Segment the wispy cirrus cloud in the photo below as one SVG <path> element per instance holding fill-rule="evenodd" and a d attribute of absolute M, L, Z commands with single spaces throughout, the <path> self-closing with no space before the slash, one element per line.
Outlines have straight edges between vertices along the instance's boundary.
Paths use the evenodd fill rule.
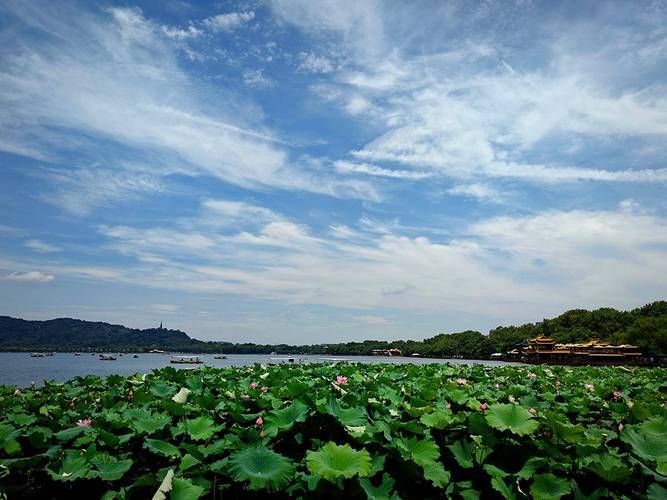
<path fill-rule="evenodd" d="M 36 252 L 41 253 L 51 253 L 64 251 L 62 247 L 52 244 L 44 242 L 38 239 L 30 239 L 24 243 L 24 246 Z"/>
<path fill-rule="evenodd" d="M 5 6 L 23 35 L 23 43 L 9 48 L 2 55 L 3 70 L 0 75 L 1 128 L 14 130 L 0 144 L 5 150 L 38 158 L 63 158 L 72 151 L 89 158 L 90 164 L 99 165 L 100 144 L 113 144 L 118 157 L 107 177 L 123 177 L 123 162 L 131 162 L 146 182 L 156 185 L 159 180 L 147 181 L 148 176 L 158 178 L 173 172 L 193 176 L 208 175 L 244 187 L 264 187 L 319 192 L 340 196 L 366 197 L 374 189 L 357 181 L 352 182 L 314 174 L 302 168 L 272 131 L 262 124 L 262 113 L 259 107 L 227 90 L 210 86 L 197 81 L 181 67 L 177 48 L 169 42 L 169 38 L 183 38 L 184 33 L 165 28 L 146 18 L 139 8 L 111 8 L 101 13 L 63 5 L 67 15 L 52 12 L 56 5 L 38 7 L 29 3 L 10 3 Z M 75 200 L 75 190 L 67 194 L 55 194 L 72 213 L 84 214 L 97 202 L 87 193 Z M 259 70 L 246 78 L 249 85 L 267 85 L 272 81 Z M 252 19 L 249 12 L 233 18 L 242 21 Z M 187 28 L 187 34 L 195 36 L 198 28 Z M 135 184 L 130 191 L 143 189 Z"/>
<path fill-rule="evenodd" d="M 47 283 L 52 282 L 55 278 L 55 276 L 37 271 L 29 271 L 25 272 L 13 272 L 3 278 L 9 281 L 30 282 L 43 283 Z"/>

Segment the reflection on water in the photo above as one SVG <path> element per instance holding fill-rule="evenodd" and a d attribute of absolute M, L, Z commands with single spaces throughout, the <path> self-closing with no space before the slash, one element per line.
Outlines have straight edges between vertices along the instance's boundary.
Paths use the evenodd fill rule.
<path fill-rule="evenodd" d="M 9 385 L 28 386 L 34 379 L 38 384 L 45 380 L 65 381 L 77 376 L 92 374 L 103 376 L 114 374 L 126 375 L 149 372 L 154 369 L 169 366 L 184 368 L 203 365 L 170 365 L 170 355 L 138 353 L 135 359 L 133 354 L 114 354 L 116 361 L 101 361 L 97 355 L 83 354 L 76 356 L 72 353 L 57 353 L 53 356 L 34 358 L 28 353 L 0 353 L 0 385 Z M 484 361 L 453 359 L 437 359 L 402 357 L 368 356 L 344 356 L 294 355 L 295 362 L 318 363 L 350 362 L 402 364 L 406 363 L 421 364 L 438 363 L 469 364 L 479 363 L 491 366 L 513 364 L 500 361 Z M 197 356 L 203 361 L 205 366 L 218 367 L 251 365 L 255 363 L 274 363 L 287 362 L 288 356 L 254 355 L 227 355 L 227 359 L 214 359 L 213 354 Z"/>

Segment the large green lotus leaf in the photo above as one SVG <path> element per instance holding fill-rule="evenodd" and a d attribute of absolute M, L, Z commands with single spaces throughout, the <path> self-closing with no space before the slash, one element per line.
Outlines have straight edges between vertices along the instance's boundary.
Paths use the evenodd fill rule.
<path fill-rule="evenodd" d="M 349 478 L 357 475 L 362 477 L 368 475 L 372 466 L 372 461 L 369 453 L 364 449 L 358 451 L 354 449 L 347 444 L 339 446 L 332 442 L 328 442 L 321 448 L 317 451 L 307 451 L 306 464 L 311 473 L 319 475 L 334 483 L 338 477 Z"/>
<path fill-rule="evenodd" d="M 446 470 L 442 464 L 438 462 L 434 462 L 423 465 L 424 477 L 428 480 L 432 482 L 436 487 L 443 488 L 448 484 L 451 478 L 450 472 Z"/>
<path fill-rule="evenodd" d="M 50 466 L 46 468 L 47 473 L 55 480 L 60 481 L 74 481 L 84 477 L 89 471 L 89 464 L 85 456 L 81 455 L 80 452 L 73 450 L 67 450 L 62 460 L 61 465 L 58 471 L 54 471 Z"/>
<path fill-rule="evenodd" d="M 585 458 L 583 462 L 587 467 L 607 482 L 613 482 L 624 483 L 631 474 L 631 469 L 622 461 L 620 457 L 608 453 L 598 455 L 592 455 Z"/>
<path fill-rule="evenodd" d="M 538 428 L 539 424 L 528 411 L 520 406 L 512 404 L 496 404 L 489 409 L 486 415 L 486 420 L 490 426 L 499 430 L 508 430 L 513 433 L 519 435 L 523 435 L 530 434 Z"/>
<path fill-rule="evenodd" d="M 10 414 L 6 416 L 7 420 L 16 424 L 20 426 L 27 426 L 31 425 L 37 421 L 37 417 L 33 415 L 21 414 Z"/>
<path fill-rule="evenodd" d="M 194 457 L 190 454 L 189 453 L 184 456 L 183 457 L 179 466 L 179 470 L 183 471 L 187 470 L 200 464 L 201 462 L 200 460 Z"/>
<path fill-rule="evenodd" d="M 233 453 L 229 458 L 229 469 L 235 481 L 250 481 L 250 489 L 257 490 L 261 489 L 280 490 L 294 477 L 295 469 L 293 462 L 288 458 L 265 447 L 252 447 Z"/>
<path fill-rule="evenodd" d="M 216 430 L 216 427 L 212 418 L 206 416 L 201 416 L 194 419 L 186 420 L 185 425 L 186 430 L 192 440 L 206 440 L 212 437 Z"/>
<path fill-rule="evenodd" d="M 494 476 L 491 480 L 491 484 L 492 488 L 499 492 L 506 500 L 516 500 L 516 495 L 512 489 L 505 482 L 502 478 L 498 476 Z"/>
<path fill-rule="evenodd" d="M 191 480 L 182 478 L 174 478 L 172 481 L 172 486 L 170 496 L 170 500 L 197 500 L 206 493 L 204 488 L 195 484 Z"/>
<path fill-rule="evenodd" d="M 422 466 L 436 462 L 440 455 L 440 451 L 438 446 L 432 438 L 428 437 L 420 440 L 414 437 L 408 438 L 398 438 L 395 442 L 401 451 L 419 465 Z"/>
<path fill-rule="evenodd" d="M 79 427 L 75 427 L 63 430 L 56 433 L 55 436 L 59 441 L 68 441 L 73 439 L 84 433 L 88 427 L 80 426 Z"/>
<path fill-rule="evenodd" d="M 91 462 L 99 472 L 101 480 L 112 481 L 120 479 L 131 467 L 133 463 L 132 459 L 120 460 L 107 454 L 97 454 L 91 461 Z"/>
<path fill-rule="evenodd" d="M 374 486 L 369 479 L 360 477 L 358 480 L 360 485 L 366 494 L 368 499 L 369 500 L 391 500 L 399 498 L 393 491 L 395 481 L 388 473 L 384 473 L 382 477 L 382 481 L 378 486 Z"/>
<path fill-rule="evenodd" d="M 454 417 L 453 413 L 449 410 L 436 409 L 431 413 L 426 413 L 421 416 L 420 421 L 423 424 L 429 427 L 432 427 L 441 430 L 448 426 L 454 421 Z"/>
<path fill-rule="evenodd" d="M 448 447 L 454 456 L 458 464 L 463 468 L 468 469 L 473 467 L 473 444 L 466 440 L 460 440 L 449 446 Z"/>
<path fill-rule="evenodd" d="M 165 398 L 172 395 L 176 392 L 176 388 L 173 386 L 161 381 L 158 381 L 153 383 L 149 389 L 150 393 L 157 397 L 161 398 Z"/>
<path fill-rule="evenodd" d="M 358 427 L 368 425 L 368 421 L 363 410 L 360 408 L 342 408 L 338 400 L 331 398 L 327 401 L 326 409 L 327 413 L 337 418 L 344 426 Z"/>
<path fill-rule="evenodd" d="M 279 431 L 283 431 L 291 429 L 295 422 L 304 422 L 308 413 L 308 406 L 301 401 L 297 400 L 293 404 L 286 408 L 274 411 L 267 415 L 264 420 L 264 430 L 267 436 L 272 437 L 276 436 Z"/>
<path fill-rule="evenodd" d="M 149 416 L 137 418 L 131 423 L 131 427 L 138 433 L 151 434 L 162 429 L 172 422 L 170 416 L 162 414 L 154 414 Z"/>
<path fill-rule="evenodd" d="M 667 488 L 662 487 L 657 483 L 653 483 L 648 487 L 647 492 L 647 500 L 663 500 L 667 498 Z"/>
<path fill-rule="evenodd" d="M 16 439 L 20 434 L 20 430 L 15 429 L 12 425 L 0 425 L 0 448 L 4 449 L 8 454 L 12 454 L 17 453 L 21 450 L 20 445 Z"/>
<path fill-rule="evenodd" d="M 636 428 L 631 428 L 628 425 L 621 433 L 621 440 L 625 442 L 631 446 L 634 453 L 643 458 L 650 460 L 658 460 L 662 461 L 667 460 L 667 435 L 661 435 L 653 433 L 650 426 L 647 432 L 640 426 Z"/>
<path fill-rule="evenodd" d="M 156 439 L 145 439 L 143 446 L 147 449 L 157 454 L 162 455 L 168 457 L 180 457 L 181 453 L 177 447 L 165 441 Z"/>
<path fill-rule="evenodd" d="M 547 423 L 553 432 L 559 439 L 568 443 L 574 443 L 583 442 L 585 435 L 585 429 L 581 424 L 573 425 L 565 420 L 565 417 L 549 411 L 546 416 Z"/>
<path fill-rule="evenodd" d="M 534 475 L 534 480 L 530 488 L 530 491 L 534 498 L 543 500 L 559 499 L 571 492 L 571 487 L 567 480 L 558 477 L 550 473 Z"/>

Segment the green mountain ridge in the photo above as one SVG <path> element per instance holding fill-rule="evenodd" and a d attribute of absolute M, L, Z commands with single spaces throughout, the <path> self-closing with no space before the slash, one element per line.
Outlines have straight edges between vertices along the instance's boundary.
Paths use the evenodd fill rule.
<path fill-rule="evenodd" d="M 388 341 L 372 340 L 357 342 L 295 346 L 286 344 L 264 345 L 250 343 L 206 342 L 191 338 L 184 331 L 159 328 L 141 330 L 106 323 L 64 318 L 42 321 L 32 321 L 0 315 L 0 351 L 34 351 L 38 350 L 67 351 L 130 351 L 143 352 L 153 349 L 198 353 L 267 354 L 272 352 L 288 354 L 370 355 L 374 349 L 398 348 L 406 355 L 418 354 L 429 357 L 441 357 L 488 358 L 493 352 L 505 352 L 527 339 L 541 335 L 550 336 L 561 342 L 580 342 L 595 338 L 617 344 L 629 343 L 639 346 L 646 354 L 667 354 L 667 301 L 657 301 L 630 311 L 621 311 L 611 308 L 602 308 L 591 311 L 580 309 L 570 310 L 555 318 L 516 326 L 502 326 L 492 329 L 487 335 L 471 330 L 454 333 L 442 333 L 421 341 L 407 340 Z"/>

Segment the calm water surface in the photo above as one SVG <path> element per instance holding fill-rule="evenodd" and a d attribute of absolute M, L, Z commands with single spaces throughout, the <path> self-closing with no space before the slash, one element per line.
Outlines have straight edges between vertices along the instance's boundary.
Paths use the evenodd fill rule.
<path fill-rule="evenodd" d="M 116 355 L 117 361 L 100 361 L 97 355 L 83 354 L 76 356 L 72 353 L 57 353 L 52 357 L 34 358 L 28 353 L 0 353 L 0 385 L 28 386 L 33 380 L 40 384 L 45 380 L 67 381 L 76 376 L 96 374 L 104 377 L 111 374 L 129 375 L 149 372 L 154 369 L 170 366 L 183 368 L 203 365 L 170 365 L 170 355 L 137 353 L 138 358 L 133 358 L 133 354 Z M 491 366 L 514 364 L 500 361 L 484 361 L 453 359 L 437 359 L 375 356 L 350 356 L 330 357 L 318 355 L 294 355 L 296 361 L 311 363 L 344 361 L 370 363 L 387 363 L 402 364 L 406 363 L 421 364 L 439 363 L 472 364 L 479 363 Z M 287 356 L 255 355 L 227 355 L 227 359 L 214 359 L 213 355 L 199 355 L 206 366 L 221 367 L 251 365 L 255 363 L 272 363 L 285 362 Z"/>

